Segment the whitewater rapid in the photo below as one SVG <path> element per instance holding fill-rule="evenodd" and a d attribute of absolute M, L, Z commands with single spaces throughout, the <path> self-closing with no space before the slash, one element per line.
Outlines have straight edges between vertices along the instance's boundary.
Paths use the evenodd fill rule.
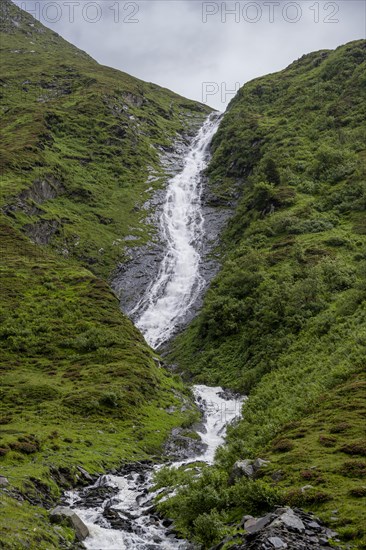
<path fill-rule="evenodd" d="M 88 550 L 193 550 L 194 546 L 187 541 L 177 538 L 175 532 L 170 523 L 156 515 L 153 505 L 154 499 L 162 490 L 152 490 L 154 473 L 161 469 L 162 465 L 146 466 L 137 463 L 120 475 L 108 475 L 100 477 L 94 485 L 80 491 L 68 493 L 68 503 L 87 526 L 90 534 L 83 543 Z M 212 463 L 216 449 L 223 444 L 227 425 L 240 416 L 243 398 L 228 395 L 219 387 L 209 387 L 202 384 L 192 387 L 195 399 L 203 414 L 201 426 L 197 431 L 204 444 L 202 453 L 188 459 L 171 463 L 171 467 L 180 467 L 193 462 L 201 462 Z M 112 489 L 114 492 L 113 496 L 109 495 L 97 506 L 88 504 L 88 497 L 101 487 L 105 490 Z M 117 517 L 124 527 L 117 528 L 110 524 L 110 517 Z"/>
<path fill-rule="evenodd" d="M 202 184 L 202 172 L 207 166 L 210 143 L 218 128 L 220 117 L 216 112 L 208 117 L 195 138 L 185 159 L 182 171 L 170 180 L 167 187 L 166 197 L 160 223 L 160 235 L 167 248 L 157 277 L 148 288 L 145 294 L 130 314 L 134 317 L 139 313 L 135 323 L 144 335 L 146 340 L 153 348 L 157 348 L 170 338 L 197 298 L 205 284 L 200 272 L 200 252 L 204 230 L 204 221 L 201 204 Z"/>
<path fill-rule="evenodd" d="M 202 173 L 208 162 L 208 149 L 219 123 L 218 115 L 211 115 L 202 126 L 187 155 L 182 172 L 169 181 L 161 223 L 161 232 L 167 248 L 158 276 L 135 309 L 141 313 L 136 323 L 152 347 L 158 347 L 172 336 L 180 320 L 184 317 L 202 289 L 204 282 L 200 274 L 200 246 L 203 235 L 203 218 L 201 206 Z M 162 519 L 155 512 L 154 499 L 162 490 L 153 492 L 153 475 L 163 466 L 159 465 L 134 463 L 129 465 L 117 475 L 101 476 L 94 485 L 78 491 L 72 491 L 67 494 L 67 502 L 87 526 L 90 534 L 83 543 L 88 550 L 186 550 L 194 548 L 189 542 L 178 538 L 169 520 Z M 202 442 L 201 451 L 187 459 L 170 463 L 171 467 L 178 468 L 192 462 L 212 463 L 217 448 L 224 443 L 227 425 L 240 416 L 243 399 L 226 392 L 220 387 L 210 387 L 203 385 L 197 385 L 192 388 L 196 402 L 202 413 L 202 421 L 196 431 Z"/>

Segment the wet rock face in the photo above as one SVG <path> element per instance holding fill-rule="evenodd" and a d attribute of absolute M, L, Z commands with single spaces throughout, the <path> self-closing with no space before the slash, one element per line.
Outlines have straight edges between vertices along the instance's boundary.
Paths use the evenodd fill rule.
<path fill-rule="evenodd" d="M 133 246 L 133 236 L 127 236 L 124 241 L 131 242 L 128 254 L 129 260 L 118 265 L 111 282 L 112 287 L 120 299 L 121 309 L 135 321 L 134 309 L 142 298 L 153 280 L 157 277 L 162 259 L 165 253 L 166 245 L 159 232 L 159 223 L 165 200 L 165 189 L 158 189 L 153 194 L 144 204 L 142 208 L 150 213 L 147 219 L 155 234 L 148 244 L 141 246 Z M 160 162 L 164 169 L 168 180 L 182 170 L 183 162 L 187 152 L 190 139 L 185 135 L 175 142 L 173 150 L 169 151 L 161 150 Z M 151 183 L 156 179 L 152 173 L 149 178 Z"/>
<path fill-rule="evenodd" d="M 79 494 L 86 508 L 98 507 L 102 505 L 107 499 L 111 499 L 118 493 L 118 489 L 109 485 L 106 480 L 106 476 L 103 476 L 99 479 L 97 484 L 86 488 L 81 490 Z"/>
<path fill-rule="evenodd" d="M 219 271 L 220 265 L 218 257 L 215 253 L 215 248 L 219 245 L 221 235 L 229 220 L 232 216 L 234 211 L 234 207 L 226 205 L 224 206 L 219 204 L 215 205 L 211 203 L 207 189 L 207 183 L 204 179 L 203 184 L 203 191 L 201 199 L 204 222 L 204 233 L 203 240 L 200 251 L 201 257 L 200 273 L 205 282 L 205 286 L 193 305 L 190 309 L 186 317 L 182 322 L 183 326 L 191 322 L 198 313 L 202 307 L 204 295 L 211 281 Z"/>
<path fill-rule="evenodd" d="M 245 516 L 241 522 L 240 527 L 245 529 L 246 533 L 235 538 L 230 538 L 230 542 L 237 541 L 239 537 L 243 539 L 232 546 L 232 550 L 273 550 L 277 549 L 300 550 L 323 550 L 329 548 L 339 548 L 334 543 L 330 544 L 330 540 L 337 542 L 337 533 L 325 527 L 320 520 L 311 514 L 297 508 L 293 509 L 287 508 L 278 508 L 272 513 L 260 518 L 254 518 L 250 516 Z M 215 546 L 212 550 L 220 550 L 228 540 L 226 540 Z"/>
<path fill-rule="evenodd" d="M 184 429 L 180 428 L 174 428 L 164 447 L 164 455 L 170 459 L 175 460 L 184 460 L 203 454 L 207 448 L 207 445 L 202 442 L 201 439 L 195 439 L 186 434 Z"/>
<path fill-rule="evenodd" d="M 163 258 L 166 252 L 166 243 L 160 229 L 160 221 L 165 201 L 166 189 L 158 189 L 145 203 L 142 208 L 149 212 L 147 220 L 153 230 L 154 235 L 148 244 L 141 246 L 133 246 L 134 236 L 127 236 L 124 240 L 132 242 L 129 251 L 129 260 L 123 264 L 119 264 L 112 278 L 112 287 L 120 299 L 121 309 L 135 321 L 143 311 L 138 306 L 140 301 L 145 295 L 152 282 L 157 278 Z M 207 180 L 202 175 L 202 184 L 201 205 L 204 222 L 204 234 L 202 242 L 197 244 L 197 249 L 201 257 L 200 273 L 206 284 L 184 317 L 180 319 L 175 331 L 176 334 L 189 323 L 196 316 L 202 305 L 204 295 L 209 283 L 219 270 L 219 262 L 214 253 L 215 247 L 219 244 L 220 236 L 234 210 L 236 200 L 221 202 L 216 199 L 209 190 Z M 184 161 L 194 136 L 196 135 L 201 124 L 194 120 L 189 132 L 181 136 L 169 150 L 161 149 L 161 162 L 166 174 L 166 183 L 183 169 Z M 149 181 L 154 182 L 155 177 L 152 173 Z M 164 346 L 159 350 L 164 352 Z"/>
<path fill-rule="evenodd" d="M 167 518 L 160 517 L 155 507 L 154 498 L 161 490 L 155 493 L 150 492 L 152 485 L 152 475 L 155 467 L 151 460 L 125 464 L 120 468 L 112 470 L 111 475 L 103 475 L 92 485 L 80 490 L 70 498 L 71 494 L 65 496 L 65 502 L 68 502 L 70 507 L 62 507 L 79 517 L 89 526 L 90 512 L 96 515 L 93 524 L 108 531 L 123 532 L 123 544 L 120 538 L 116 539 L 121 548 L 137 548 L 145 550 L 159 550 L 163 548 L 178 550 L 193 550 L 195 547 L 186 541 L 179 539 L 173 525 L 173 521 Z M 100 547 L 107 550 L 109 542 L 102 543 Z M 118 487 L 116 483 L 117 478 L 123 483 Z"/>

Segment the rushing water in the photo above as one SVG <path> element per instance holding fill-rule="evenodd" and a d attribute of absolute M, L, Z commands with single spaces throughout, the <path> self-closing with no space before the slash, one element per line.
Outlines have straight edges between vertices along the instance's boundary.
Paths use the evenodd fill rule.
<path fill-rule="evenodd" d="M 157 516 L 152 509 L 153 500 L 158 493 L 149 491 L 152 485 L 153 473 L 162 467 L 158 465 L 148 468 L 131 465 L 130 469 L 120 475 L 110 475 L 99 478 L 95 485 L 76 493 L 69 493 L 69 502 L 88 527 L 90 535 L 84 542 L 87 549 L 94 550 L 187 550 L 194 547 L 186 541 L 177 539 L 169 524 Z M 193 458 L 173 463 L 170 467 L 178 467 L 188 463 L 197 461 L 211 463 L 217 447 L 223 443 L 227 424 L 240 415 L 242 400 L 231 397 L 226 397 L 221 387 L 208 387 L 201 384 L 193 388 L 196 400 L 203 412 L 202 428 L 197 431 L 206 447 L 203 452 Z M 115 494 L 107 496 L 98 506 L 90 507 L 86 495 L 97 487 L 115 488 Z M 112 515 L 122 519 L 122 528 L 112 528 L 108 518 Z"/>
<path fill-rule="evenodd" d="M 205 122 L 193 142 L 184 162 L 183 170 L 169 181 L 167 192 L 161 219 L 161 237 L 166 244 L 166 251 L 158 275 L 132 313 L 141 312 L 136 322 L 137 327 L 142 331 L 147 341 L 152 347 L 156 348 L 169 339 L 196 299 L 204 285 L 204 281 L 200 274 L 200 246 L 203 235 L 203 218 L 201 204 L 202 182 L 201 173 L 207 165 L 209 146 L 219 124 L 219 118 L 218 114 L 212 114 Z"/>
<path fill-rule="evenodd" d="M 201 194 L 201 172 L 206 167 L 209 144 L 218 126 L 218 118 L 215 114 L 207 119 L 194 141 L 185 161 L 183 170 L 169 182 L 161 224 L 161 230 L 167 245 L 167 250 L 159 274 L 138 306 L 138 310 L 142 312 L 137 324 L 152 347 L 157 347 L 169 339 L 180 319 L 186 314 L 202 288 L 203 282 L 199 272 L 200 262 L 199 247 L 203 230 L 203 219 L 200 202 Z M 170 524 L 156 515 L 153 506 L 153 501 L 157 493 L 151 492 L 153 475 L 162 466 L 131 464 L 118 475 L 101 476 L 94 485 L 80 491 L 68 493 L 68 502 L 88 527 L 90 535 L 84 542 L 86 548 L 97 550 L 186 550 L 193 547 L 190 543 L 177 538 Z M 199 385 L 192 387 L 196 401 L 203 414 L 202 422 L 197 430 L 203 443 L 202 452 L 189 459 L 172 463 L 170 467 L 177 467 L 196 461 L 212 463 L 217 447 L 223 443 L 227 424 L 240 415 L 242 400 L 226 394 L 221 388 Z"/>

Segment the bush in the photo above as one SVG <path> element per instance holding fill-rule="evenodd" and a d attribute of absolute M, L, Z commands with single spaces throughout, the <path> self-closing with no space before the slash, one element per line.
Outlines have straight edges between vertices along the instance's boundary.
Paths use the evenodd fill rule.
<path fill-rule="evenodd" d="M 273 184 L 265 182 L 260 182 L 255 184 L 253 190 L 253 194 L 252 207 L 261 212 L 264 212 L 269 209 L 274 201 L 276 192 Z"/>
<path fill-rule="evenodd" d="M 344 445 L 340 449 L 341 451 L 350 455 L 357 455 L 366 456 L 366 441 L 364 440 L 357 440 L 359 441 L 354 441 Z"/>
<path fill-rule="evenodd" d="M 295 488 L 288 491 L 284 496 L 284 500 L 286 504 L 292 507 L 300 507 L 316 505 L 332 500 L 332 496 L 330 493 L 313 488 L 303 491 L 299 488 Z"/>
<path fill-rule="evenodd" d="M 11 442 L 9 445 L 12 450 L 20 452 L 26 454 L 33 454 L 37 452 L 39 450 L 36 445 L 30 442 L 26 441 L 22 442 Z"/>
<path fill-rule="evenodd" d="M 280 185 L 281 181 L 280 175 L 275 161 L 271 158 L 270 158 L 266 160 L 264 168 L 264 172 L 268 181 L 269 182 L 275 185 Z"/>
<path fill-rule="evenodd" d="M 273 450 L 277 452 L 287 452 L 291 451 L 294 447 L 294 445 L 292 441 L 288 439 L 281 439 L 277 441 L 276 441 L 273 446 Z"/>
<path fill-rule="evenodd" d="M 223 539 L 227 531 L 224 526 L 217 511 L 213 510 L 208 515 L 207 513 L 199 515 L 194 522 L 194 530 L 195 534 L 194 538 L 196 542 L 203 545 L 203 548 L 207 548 Z"/>
<path fill-rule="evenodd" d="M 329 433 L 341 433 L 347 431 L 351 428 L 351 425 L 349 423 L 345 422 L 340 422 L 331 427 L 329 431 L 331 432 Z"/>
<path fill-rule="evenodd" d="M 362 486 L 360 487 L 356 487 L 352 489 L 349 491 L 349 495 L 356 498 L 362 498 L 366 497 L 366 486 Z"/>
<path fill-rule="evenodd" d="M 350 526 L 348 527 L 342 527 L 338 528 L 338 531 L 343 540 L 348 541 L 354 540 L 363 537 L 364 533 L 365 533 L 364 529 Z M 364 548 L 364 546 L 360 546 L 360 548 Z"/>
<path fill-rule="evenodd" d="M 319 442 L 322 446 L 327 447 L 332 447 L 336 445 L 337 439 L 334 437 L 330 436 L 320 435 L 319 438 Z"/>
<path fill-rule="evenodd" d="M 226 336 L 237 333 L 240 327 L 240 322 L 243 318 L 243 306 L 241 302 L 230 297 L 218 297 L 210 302 L 203 318 L 201 332 L 211 335 L 211 338 Z"/>
<path fill-rule="evenodd" d="M 304 479 L 306 480 L 310 480 L 314 479 L 317 475 L 317 472 L 313 470 L 304 470 L 300 472 L 300 476 Z"/>
<path fill-rule="evenodd" d="M 354 461 L 346 461 L 342 466 L 340 470 L 340 473 L 345 476 L 350 477 L 358 477 L 363 478 L 366 474 L 366 462 Z"/>
<path fill-rule="evenodd" d="M 283 501 L 283 496 L 281 492 L 267 483 L 261 480 L 249 480 L 246 478 L 241 478 L 237 483 L 228 489 L 227 494 L 228 502 L 234 507 L 238 507 L 248 514 L 257 515 L 268 512 L 276 506 L 281 504 Z"/>
<path fill-rule="evenodd" d="M 336 183 L 352 173 L 355 169 L 356 165 L 356 156 L 349 151 L 338 150 L 334 147 L 331 147 L 327 145 L 322 145 L 319 149 L 316 155 L 315 160 L 311 169 L 311 173 L 319 180 L 331 183 Z"/>

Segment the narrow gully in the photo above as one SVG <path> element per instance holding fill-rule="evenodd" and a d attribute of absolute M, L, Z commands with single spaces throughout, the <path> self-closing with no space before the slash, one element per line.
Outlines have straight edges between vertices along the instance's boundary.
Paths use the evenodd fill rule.
<path fill-rule="evenodd" d="M 157 277 L 135 308 L 139 315 L 136 323 L 151 346 L 156 348 L 169 340 L 179 323 L 196 299 L 204 284 L 200 272 L 200 245 L 202 240 L 204 223 L 201 205 L 202 181 L 201 175 L 208 162 L 210 143 L 218 127 L 220 119 L 219 115 L 213 114 L 208 117 L 194 140 L 185 160 L 183 170 L 169 181 L 161 223 L 161 233 L 167 248 Z M 92 550 L 187 550 L 193 548 L 192 544 L 177 537 L 169 521 L 157 517 L 153 504 L 155 498 L 163 489 L 156 492 L 152 489 L 154 475 L 163 465 L 138 463 L 128 465 L 117 475 L 102 475 L 95 484 L 78 491 L 67 492 L 66 496 L 69 504 L 88 527 L 90 535 L 84 542 L 86 548 Z M 223 444 L 227 425 L 240 416 L 243 399 L 229 395 L 220 387 L 210 387 L 203 385 L 197 385 L 192 387 L 196 402 L 202 412 L 202 421 L 197 432 L 203 444 L 202 452 L 191 458 L 171 463 L 172 468 L 195 462 L 213 463 L 216 449 Z"/>
<path fill-rule="evenodd" d="M 193 142 L 185 159 L 182 171 L 169 181 L 161 219 L 160 232 L 162 241 L 166 243 L 166 252 L 163 258 L 157 278 L 150 285 L 142 298 L 131 313 L 134 318 L 138 314 L 135 324 L 143 333 L 147 342 L 155 348 L 168 341 L 187 312 L 194 303 L 204 285 L 204 280 L 200 273 L 201 247 L 204 230 L 204 221 L 201 202 L 202 186 L 202 171 L 206 168 L 209 157 L 209 147 L 220 121 L 220 115 L 214 113 L 207 118 Z"/>

